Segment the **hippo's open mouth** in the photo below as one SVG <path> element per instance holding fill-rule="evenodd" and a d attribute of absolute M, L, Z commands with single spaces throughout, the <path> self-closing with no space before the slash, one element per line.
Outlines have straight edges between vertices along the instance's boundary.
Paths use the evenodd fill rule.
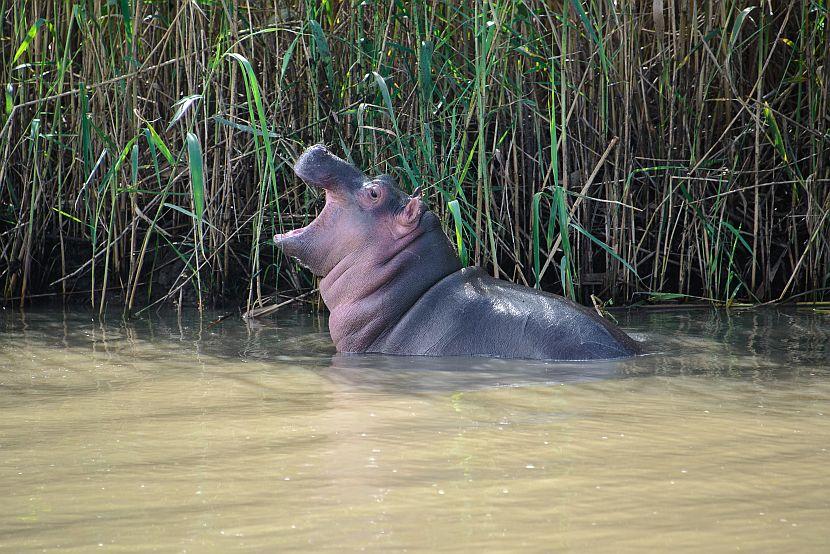
<path fill-rule="evenodd" d="M 324 208 L 317 217 L 307 225 L 275 234 L 273 238 L 274 244 L 287 255 L 295 259 L 302 265 L 310 269 L 317 275 L 324 275 L 327 271 L 327 265 L 324 261 L 326 256 L 322 239 L 325 235 L 325 225 L 321 224 L 321 216 L 328 211 Z"/>

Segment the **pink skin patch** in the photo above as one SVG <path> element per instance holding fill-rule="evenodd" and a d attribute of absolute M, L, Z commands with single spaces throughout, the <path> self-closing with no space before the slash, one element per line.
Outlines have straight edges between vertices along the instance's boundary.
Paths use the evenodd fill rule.
<path fill-rule="evenodd" d="M 274 241 L 276 242 L 280 240 L 302 234 L 307 228 L 307 226 L 291 230 L 285 233 L 279 233 L 274 236 Z"/>

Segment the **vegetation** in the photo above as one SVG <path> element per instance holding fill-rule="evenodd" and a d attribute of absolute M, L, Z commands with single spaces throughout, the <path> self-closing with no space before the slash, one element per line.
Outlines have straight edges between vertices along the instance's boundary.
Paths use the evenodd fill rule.
<path fill-rule="evenodd" d="M 323 141 L 368 171 L 393 173 L 406 190 L 422 184 L 466 263 L 484 265 L 496 275 L 587 301 L 591 295 L 618 303 L 696 297 L 725 303 L 827 298 L 830 287 L 830 30 L 827 0 L 618 2 L 607 0 L 425 2 L 389 0 L 290 2 L 40 0 L 23 2 L 0 0 L 3 101 L 0 110 L 0 275 L 6 302 L 23 302 L 43 294 L 79 295 L 97 308 L 120 301 L 132 312 L 166 301 L 270 303 L 276 291 L 290 298 L 314 289 L 313 277 L 277 252 L 269 239 L 275 232 L 308 222 L 320 205 L 320 196 L 300 183 L 291 171 L 292 160 L 309 144 Z"/>

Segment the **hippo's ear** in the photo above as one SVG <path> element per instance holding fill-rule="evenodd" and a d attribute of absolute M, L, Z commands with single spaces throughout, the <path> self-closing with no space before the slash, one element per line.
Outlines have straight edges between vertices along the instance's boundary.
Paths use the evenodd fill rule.
<path fill-rule="evenodd" d="M 419 195 L 411 197 L 405 206 L 396 216 L 396 226 L 401 236 L 406 235 L 417 227 L 424 209 L 424 207 Z"/>
<path fill-rule="evenodd" d="M 422 195 L 422 190 L 421 186 L 417 186 L 419 187 L 416 187 L 412 194 L 411 193 L 410 198 L 420 198 Z"/>

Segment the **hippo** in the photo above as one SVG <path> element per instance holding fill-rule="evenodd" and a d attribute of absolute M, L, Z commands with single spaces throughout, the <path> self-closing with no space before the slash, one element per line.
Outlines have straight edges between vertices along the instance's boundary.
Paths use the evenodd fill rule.
<path fill-rule="evenodd" d="M 278 247 L 320 278 L 320 294 L 330 312 L 329 330 L 336 349 L 342 353 L 369 353 L 428 356 L 478 356 L 548 360 L 589 360 L 628 357 L 640 352 L 638 344 L 613 324 L 588 309 L 562 297 L 494 278 L 478 267 L 463 267 L 437 216 L 427 209 L 418 189 L 411 195 L 404 193 L 389 174 L 371 178 L 321 145 L 310 146 L 297 160 L 293 171 L 307 184 L 325 192 L 325 206 L 309 225 L 273 236 Z"/>

